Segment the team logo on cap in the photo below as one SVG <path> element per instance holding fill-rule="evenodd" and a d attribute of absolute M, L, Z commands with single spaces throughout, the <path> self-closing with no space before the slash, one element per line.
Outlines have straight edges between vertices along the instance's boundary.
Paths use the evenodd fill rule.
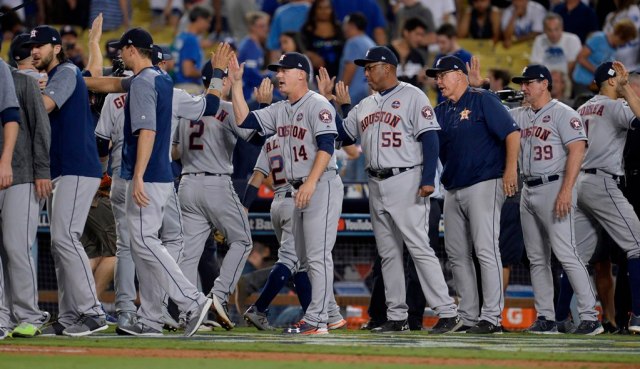
<path fill-rule="evenodd" d="M 393 109 L 397 109 L 400 108 L 401 104 L 399 100 L 394 100 L 391 105 L 391 106 Z"/>
<path fill-rule="evenodd" d="M 550 122 L 551 118 L 549 115 L 547 115 L 543 117 L 542 121 L 543 123 L 547 123 Z"/>
<path fill-rule="evenodd" d="M 298 122 L 302 120 L 303 118 L 303 113 L 301 112 L 299 113 L 298 113 L 296 117 L 296 121 L 298 121 Z"/>
<path fill-rule="evenodd" d="M 30 36 L 31 38 L 35 38 L 37 35 L 37 29 L 36 31 L 35 29 L 31 31 Z"/>
<path fill-rule="evenodd" d="M 332 119 L 333 119 L 332 115 L 330 111 L 326 109 L 322 109 L 319 114 L 319 118 L 323 123 L 327 124 L 331 123 Z"/>
<path fill-rule="evenodd" d="M 421 109 L 421 113 L 424 118 L 429 120 L 433 119 L 434 115 L 433 109 L 429 106 L 426 106 Z"/>
<path fill-rule="evenodd" d="M 284 54 L 280 57 L 279 62 L 282 62 L 285 58 L 286 55 Z"/>
<path fill-rule="evenodd" d="M 570 120 L 570 124 L 572 128 L 576 130 L 580 130 L 583 128 L 582 123 L 580 119 L 574 117 Z"/>

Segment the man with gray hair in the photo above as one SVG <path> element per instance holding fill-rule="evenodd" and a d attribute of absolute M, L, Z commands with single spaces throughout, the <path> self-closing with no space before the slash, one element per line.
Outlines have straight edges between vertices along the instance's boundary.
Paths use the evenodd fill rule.
<path fill-rule="evenodd" d="M 544 65 L 550 70 L 556 70 L 570 75 L 573 71 L 577 57 L 582 47 L 579 37 L 572 33 L 564 32 L 563 27 L 563 21 L 562 17 L 554 13 L 548 13 L 543 22 L 543 27 L 544 33 L 537 36 L 534 42 L 530 59 L 530 63 Z"/>

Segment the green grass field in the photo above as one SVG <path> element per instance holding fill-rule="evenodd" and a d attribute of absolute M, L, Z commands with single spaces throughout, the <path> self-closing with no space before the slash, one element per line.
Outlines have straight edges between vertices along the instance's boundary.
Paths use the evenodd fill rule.
<path fill-rule="evenodd" d="M 173 333 L 161 338 L 130 338 L 115 335 L 112 330 L 86 338 L 50 337 L 27 339 L 6 339 L 0 342 L 0 368 L 72 368 L 79 367 L 102 368 L 132 368 L 151 367 L 155 369 L 211 367 L 214 361 L 216 368 L 326 368 L 329 360 L 331 368 L 353 368 L 355 362 L 358 368 L 384 368 L 415 367 L 428 363 L 430 368 L 517 368 L 541 366 L 545 368 L 562 367 L 605 368 L 640 368 L 640 336 L 601 335 L 596 337 L 561 335 L 541 337 L 518 333 L 488 336 L 476 336 L 461 334 L 442 336 L 431 336 L 424 332 L 388 336 L 373 335 L 367 332 L 353 331 L 339 331 L 324 337 L 286 337 L 276 333 L 261 333 L 249 328 L 238 328 L 231 332 L 219 331 L 199 334 L 187 339 Z M 109 351 L 108 358 L 99 350 Z M 117 354 L 119 350 L 126 352 L 121 355 Z"/>

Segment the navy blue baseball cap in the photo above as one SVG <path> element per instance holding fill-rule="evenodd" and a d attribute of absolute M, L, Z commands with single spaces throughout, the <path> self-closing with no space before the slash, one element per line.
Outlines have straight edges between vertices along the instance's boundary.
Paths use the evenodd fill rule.
<path fill-rule="evenodd" d="M 121 49 L 126 46 L 133 46 L 137 48 L 147 49 L 151 50 L 153 47 L 153 39 L 151 35 L 146 31 L 142 28 L 136 27 L 124 32 L 119 41 L 113 42 L 108 44 L 109 47 L 112 47 L 117 49 Z"/>
<path fill-rule="evenodd" d="M 616 73 L 613 67 L 613 62 L 604 62 L 598 66 L 594 74 L 594 82 L 599 86 L 603 82 L 607 80 L 616 76 Z"/>
<path fill-rule="evenodd" d="M 366 54 L 364 58 L 360 59 L 355 59 L 354 62 L 357 65 L 363 67 L 370 63 L 379 62 L 383 62 L 394 66 L 398 66 L 398 60 L 395 54 L 388 48 L 384 46 L 376 46 L 369 49 Z"/>
<path fill-rule="evenodd" d="M 156 65 L 162 61 L 166 61 L 174 59 L 169 49 L 166 47 L 161 46 L 157 45 L 153 45 L 152 50 L 152 65 Z"/>
<path fill-rule="evenodd" d="M 435 78 L 439 73 L 451 71 L 461 71 L 465 74 L 469 74 L 468 73 L 466 66 L 464 62 L 456 56 L 449 55 L 441 58 L 437 61 L 435 67 L 426 70 L 426 74 L 428 77 Z"/>
<path fill-rule="evenodd" d="M 533 64 L 529 65 L 523 69 L 523 74 L 520 76 L 516 76 L 512 78 L 512 82 L 519 85 L 524 82 L 538 80 L 547 80 L 550 87 L 552 84 L 552 77 L 550 72 L 548 68 L 543 65 Z"/>
<path fill-rule="evenodd" d="M 21 61 L 31 56 L 31 52 L 29 48 L 24 47 L 24 44 L 30 40 L 30 34 L 26 33 L 21 33 L 14 37 L 11 43 L 9 51 L 9 58 L 16 61 Z"/>
<path fill-rule="evenodd" d="M 22 46 L 29 47 L 33 45 L 42 45 L 50 43 L 54 45 L 61 45 L 61 37 L 58 31 L 54 28 L 50 26 L 46 25 L 42 25 L 34 28 L 30 33 L 30 39 L 22 44 L 24 45 Z"/>
<path fill-rule="evenodd" d="M 268 70 L 276 72 L 279 68 L 290 69 L 299 69 L 311 74 L 311 69 L 310 64 L 307 58 L 303 55 L 299 53 L 295 52 L 290 52 L 282 55 L 277 63 L 268 65 Z"/>

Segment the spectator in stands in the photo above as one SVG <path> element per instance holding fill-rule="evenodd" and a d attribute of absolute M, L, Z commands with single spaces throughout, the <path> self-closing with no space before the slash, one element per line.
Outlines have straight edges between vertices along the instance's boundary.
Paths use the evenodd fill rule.
<path fill-rule="evenodd" d="M 152 19 L 151 28 L 161 28 L 167 25 L 174 28 L 177 26 L 179 21 L 182 16 L 184 9 L 184 5 L 183 0 L 150 0 L 150 6 L 152 14 Z"/>
<path fill-rule="evenodd" d="M 576 34 L 580 39 L 583 44 L 591 32 L 597 31 L 600 29 L 597 17 L 594 11 L 580 0 L 565 0 L 564 2 L 553 7 L 553 12 L 558 14 L 563 18 L 564 28 L 565 31 Z"/>
<path fill-rule="evenodd" d="M 300 38 L 300 34 L 296 32 L 288 31 L 282 33 L 280 37 L 280 41 L 281 47 L 283 53 L 293 52 L 304 53 L 304 47 Z"/>
<path fill-rule="evenodd" d="M 615 24 L 619 21 L 624 19 L 628 19 L 632 21 L 637 29 L 640 29 L 640 9 L 636 3 L 636 0 L 613 0 L 617 7 L 617 10 L 609 13 L 604 21 L 603 32 L 610 32 Z M 628 70 L 635 70 L 638 66 L 638 56 L 640 52 L 640 39 L 637 37 L 629 43 L 623 45 L 616 50 L 615 55 L 615 59 L 622 62 Z"/>
<path fill-rule="evenodd" d="M 69 25 L 65 25 L 60 29 L 60 33 L 62 44 L 63 49 L 64 49 L 68 59 L 80 69 L 84 71 L 86 63 L 86 58 L 83 51 L 82 47 L 78 43 L 78 35 L 73 26 Z"/>
<path fill-rule="evenodd" d="M 534 42 L 530 58 L 530 64 L 537 64 L 544 65 L 551 70 L 558 70 L 570 75 L 575 67 L 576 58 L 582 47 L 580 40 L 577 35 L 563 31 L 563 19 L 558 14 L 550 13 L 544 19 L 544 34 L 538 35 Z"/>
<path fill-rule="evenodd" d="M 570 99 L 570 90 L 569 85 L 567 80 L 568 76 L 564 71 L 551 69 L 552 85 L 551 97 L 560 101 L 569 106 L 573 106 L 573 100 Z"/>
<path fill-rule="evenodd" d="M 539 34 L 543 32 L 543 20 L 547 12 L 545 8 L 537 2 L 528 0 L 513 0 L 512 5 L 505 9 L 502 15 L 501 24 L 501 30 L 503 34 L 503 44 L 505 48 L 509 47 L 515 42 L 521 42 L 534 39 Z"/>
<path fill-rule="evenodd" d="M 612 31 L 606 32 L 597 32 L 590 36 L 577 57 L 577 64 L 572 75 L 573 79 L 573 96 L 575 97 L 580 94 L 589 92 L 589 88 L 594 78 L 594 73 L 596 69 L 601 63 L 613 60 L 616 49 L 637 37 L 638 31 L 632 21 L 627 18 L 615 24 Z"/>
<path fill-rule="evenodd" d="M 458 38 L 492 39 L 495 45 L 500 39 L 500 10 L 496 7 L 492 5 L 490 0 L 471 0 L 471 6 L 467 8 L 461 18 L 458 28 Z"/>
<path fill-rule="evenodd" d="M 274 61 L 278 59 L 281 53 L 280 48 L 279 38 L 282 33 L 286 31 L 300 31 L 307 18 L 307 15 L 311 6 L 312 0 L 292 0 L 290 3 L 280 6 L 276 11 L 271 22 L 269 34 L 267 40 L 267 49 L 270 50 L 269 60 Z"/>
<path fill-rule="evenodd" d="M 395 25 L 392 34 L 394 39 L 402 36 L 402 33 L 406 20 L 410 18 L 417 18 L 423 22 L 426 26 L 426 31 L 425 40 L 426 44 L 431 44 L 435 43 L 435 32 L 436 28 L 431 11 L 418 0 L 400 0 L 395 14 Z"/>
<path fill-rule="evenodd" d="M 511 80 L 511 76 L 508 70 L 504 69 L 493 68 L 489 70 L 489 89 L 493 92 L 508 89 L 513 89 L 508 86 Z"/>
<path fill-rule="evenodd" d="M 259 10 L 256 0 L 246 0 L 244 1 L 224 1 L 227 17 L 229 29 L 232 37 L 237 40 L 241 40 L 248 35 L 249 31 L 248 26 L 245 21 L 247 15 L 252 12 Z M 271 19 L 271 15 L 267 14 Z"/>
<path fill-rule="evenodd" d="M 317 75 L 320 67 L 325 67 L 330 76 L 337 76 L 339 69 L 339 64 L 345 40 L 340 24 L 337 22 L 332 5 L 330 0 L 316 0 L 311 7 L 306 21 L 302 28 L 301 33 L 303 44 L 305 48 L 305 54 L 310 60 L 314 70 L 314 75 Z"/>
<path fill-rule="evenodd" d="M 354 64 L 354 60 L 361 58 L 366 54 L 367 50 L 376 44 L 365 32 L 367 21 L 363 13 L 358 12 L 349 15 L 344 19 L 343 26 L 343 30 L 346 40 L 340 65 L 339 79 L 349 86 L 349 92 L 351 99 L 352 106 L 356 105 L 365 97 L 369 95 L 369 88 L 365 77 L 363 68 L 359 68 Z"/>
<path fill-rule="evenodd" d="M 469 63 L 471 60 L 472 54 L 468 51 L 460 47 L 457 41 L 457 29 L 451 24 L 443 24 L 436 32 L 436 39 L 440 52 L 434 59 L 433 66 L 434 68 L 441 57 L 448 56 L 455 56 L 465 63 Z M 439 89 L 437 91 L 438 98 L 437 102 L 439 103 L 445 100 Z M 432 82 L 433 86 L 435 86 L 435 78 Z"/>
<path fill-rule="evenodd" d="M 202 86 L 200 70 L 204 59 L 203 52 L 200 45 L 199 37 L 206 33 L 210 26 L 212 18 L 211 11 L 205 7 L 197 6 L 190 10 L 189 15 L 189 24 L 186 31 L 179 34 L 174 41 L 173 48 L 176 62 L 175 69 L 175 82 L 178 88 L 182 88 L 191 93 L 200 93 L 202 90 Z"/>
<path fill-rule="evenodd" d="M 253 92 L 254 87 L 258 87 L 264 77 L 263 68 L 264 70 L 264 60 L 265 54 L 264 45 L 269 29 L 269 14 L 259 11 L 248 13 L 244 19 L 250 33 L 240 43 L 238 47 L 238 62 L 245 63 L 244 67 L 243 82 L 243 91 L 246 102 L 250 100 Z"/>
<path fill-rule="evenodd" d="M 120 0 L 116 1 L 112 0 L 91 0 L 89 12 L 89 25 L 91 25 L 96 17 L 101 13 L 103 14 L 103 25 L 102 27 L 103 31 L 113 31 L 121 28 L 126 30 L 130 27 L 131 13 L 132 13 L 130 0 Z"/>
<path fill-rule="evenodd" d="M 456 25 L 456 5 L 454 0 L 440 0 L 436 1 L 430 0 L 420 0 L 422 4 L 430 10 L 433 16 L 435 28 L 438 29 L 441 25 L 448 24 Z"/>
<path fill-rule="evenodd" d="M 396 72 L 399 80 L 405 82 L 409 83 L 421 89 L 426 81 L 426 76 L 424 72 L 424 67 L 426 62 L 419 50 L 419 47 L 424 45 L 427 26 L 419 18 L 410 18 L 404 24 L 401 38 L 393 40 L 388 46 L 390 50 L 394 52 L 399 62 Z"/>
<path fill-rule="evenodd" d="M 332 0 L 337 19 L 342 20 L 348 15 L 358 12 L 363 13 L 367 21 L 367 27 L 365 31 L 368 36 L 374 40 L 379 45 L 384 45 L 388 43 L 386 32 L 386 21 L 382 11 L 376 0 Z M 358 57 L 362 57 L 363 54 Z"/>

